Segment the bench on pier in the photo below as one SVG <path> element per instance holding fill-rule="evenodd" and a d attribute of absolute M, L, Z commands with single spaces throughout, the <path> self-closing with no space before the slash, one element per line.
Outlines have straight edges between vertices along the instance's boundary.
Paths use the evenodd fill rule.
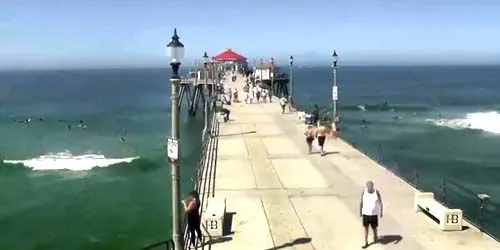
<path fill-rule="evenodd" d="M 443 231 L 461 231 L 463 223 L 463 213 L 461 209 L 450 209 L 438 202 L 434 197 L 434 193 L 430 192 L 420 192 L 416 191 L 414 199 L 414 208 L 415 212 L 424 211 L 436 218 L 439 222 L 439 229 Z"/>
<path fill-rule="evenodd" d="M 210 199 L 207 208 L 203 213 L 202 217 L 202 221 L 205 228 L 209 235 L 212 237 L 224 236 L 224 225 L 226 210 L 226 199 L 224 198 L 223 200 L 217 199 Z"/>

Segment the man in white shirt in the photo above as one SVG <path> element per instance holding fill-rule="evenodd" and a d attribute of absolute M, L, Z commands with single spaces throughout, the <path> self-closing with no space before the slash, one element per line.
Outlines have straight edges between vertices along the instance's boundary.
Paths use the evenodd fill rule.
<path fill-rule="evenodd" d="M 261 94 L 261 98 L 263 103 L 266 103 L 267 101 L 267 91 L 266 89 L 262 89 Z"/>
<path fill-rule="evenodd" d="M 281 99 L 279 100 L 281 108 L 282 108 L 282 113 L 286 112 L 285 111 L 285 108 L 288 101 L 287 100 L 285 97 L 281 97 Z"/>
<path fill-rule="evenodd" d="M 374 188 L 374 184 L 372 181 L 368 181 L 364 190 L 361 196 L 360 209 L 360 217 L 362 217 L 363 224 L 364 228 L 365 244 L 361 247 L 364 249 L 369 246 L 368 241 L 368 227 L 371 226 L 373 233 L 373 241 L 371 244 L 377 243 L 377 231 L 379 215 L 381 219 L 383 215 L 383 210 L 382 199 L 379 191 Z"/>

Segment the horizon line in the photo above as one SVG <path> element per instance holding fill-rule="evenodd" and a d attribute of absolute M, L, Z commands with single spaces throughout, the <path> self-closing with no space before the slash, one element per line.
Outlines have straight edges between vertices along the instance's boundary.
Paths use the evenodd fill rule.
<path fill-rule="evenodd" d="M 153 69 L 161 69 L 170 70 L 170 65 L 159 66 L 142 66 L 124 65 L 122 66 L 90 66 L 86 67 L 82 66 L 76 67 L 50 67 L 42 68 L 38 67 L 26 68 L 17 67 L 9 68 L 0 68 L 0 72 L 11 72 L 34 71 L 64 71 L 87 70 L 130 70 Z M 338 68 L 347 67 L 483 67 L 500 66 L 500 62 L 493 62 L 491 63 L 471 63 L 467 64 L 449 63 L 442 63 L 434 64 L 430 63 L 400 64 L 375 64 L 371 63 L 367 64 L 339 64 Z M 331 65 L 318 64 L 304 65 L 296 65 L 295 63 L 294 68 L 331 68 Z M 182 71 L 194 68 L 194 65 L 191 64 L 187 66 L 181 66 L 180 70 Z M 290 66 L 287 64 L 277 64 L 277 67 L 285 67 Z"/>

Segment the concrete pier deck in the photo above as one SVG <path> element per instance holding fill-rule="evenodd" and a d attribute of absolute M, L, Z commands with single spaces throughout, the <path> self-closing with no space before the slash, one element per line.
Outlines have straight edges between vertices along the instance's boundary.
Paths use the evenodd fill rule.
<path fill-rule="evenodd" d="M 368 249 L 403 249 L 407 250 L 436 249 L 470 250 L 479 249 L 500 249 L 500 243 L 481 233 L 472 225 L 465 223 L 469 229 L 458 232 L 443 232 L 438 229 L 438 225 L 424 214 L 414 212 L 412 207 L 415 189 L 399 178 L 340 139 L 328 139 L 326 145 L 327 156 L 322 157 L 318 154 L 308 155 L 303 134 L 306 126 L 297 119 L 295 114 L 282 114 L 278 103 L 253 104 L 235 103 L 227 108 L 231 110 L 230 122 L 220 124 L 217 163 L 214 176 L 202 181 L 209 181 L 214 185 L 215 197 L 208 199 L 207 205 L 214 199 L 225 198 L 227 203 L 226 211 L 231 221 L 231 233 L 220 240 L 213 240 L 209 247 L 216 250 L 223 249 L 316 249 L 341 250 L 360 249 L 364 242 L 359 209 L 360 196 L 366 180 L 373 180 L 380 191 L 384 202 L 384 217 L 380 219 L 379 234 L 381 242 L 370 246 Z M 226 87 L 237 88 L 241 91 L 242 81 L 224 83 Z"/>

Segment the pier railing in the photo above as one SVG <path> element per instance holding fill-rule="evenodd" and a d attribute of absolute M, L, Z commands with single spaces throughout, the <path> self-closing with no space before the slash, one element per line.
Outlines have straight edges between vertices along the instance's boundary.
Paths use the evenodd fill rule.
<path fill-rule="evenodd" d="M 173 240 L 170 239 L 170 240 L 163 241 L 156 243 L 150 245 L 145 247 L 141 248 L 141 250 L 174 250 L 174 244 Z"/>
<path fill-rule="evenodd" d="M 214 195 L 214 184 L 209 181 L 202 182 L 204 178 L 209 178 L 215 173 L 215 169 L 218 141 L 218 137 L 219 125 L 216 116 L 214 112 L 210 112 L 210 118 L 207 130 L 208 132 L 202 135 L 202 147 L 199 161 L 196 168 L 195 167 L 192 179 L 194 186 L 194 190 L 200 194 L 200 214 L 201 214 L 208 197 Z M 141 248 L 141 250 L 176 250 L 172 239 L 159 242 Z M 184 215 L 183 222 L 183 226 L 184 230 L 183 235 L 185 249 L 187 249 L 189 241 L 189 232 L 187 226 L 187 217 Z"/>
<path fill-rule="evenodd" d="M 411 164 L 398 159 L 398 153 L 392 153 L 388 148 L 385 152 L 382 144 L 374 145 L 371 150 L 364 150 L 353 143 L 349 143 L 354 147 L 398 176 L 403 179 L 409 184 L 418 190 L 429 192 L 433 192 L 438 200 L 448 207 L 462 209 L 465 218 L 470 223 L 498 241 L 500 241 L 500 210 L 500 203 L 486 198 L 482 193 L 488 193 L 487 190 L 475 190 L 478 188 L 471 188 L 448 176 L 438 176 L 430 171 L 426 171 L 422 166 L 412 166 Z"/>
<path fill-rule="evenodd" d="M 214 174 L 217 155 L 218 138 L 219 124 L 216 116 L 214 112 L 210 112 L 211 118 L 207 128 L 207 133 L 202 135 L 202 147 L 200 159 L 197 166 L 194 170 L 192 180 L 194 184 L 194 190 L 200 194 L 200 215 L 202 212 L 208 198 L 209 197 L 214 195 L 214 183 L 211 183 L 211 176 Z M 189 232 L 187 226 L 187 216 L 184 219 L 184 244 L 186 250 L 189 243 Z"/>

